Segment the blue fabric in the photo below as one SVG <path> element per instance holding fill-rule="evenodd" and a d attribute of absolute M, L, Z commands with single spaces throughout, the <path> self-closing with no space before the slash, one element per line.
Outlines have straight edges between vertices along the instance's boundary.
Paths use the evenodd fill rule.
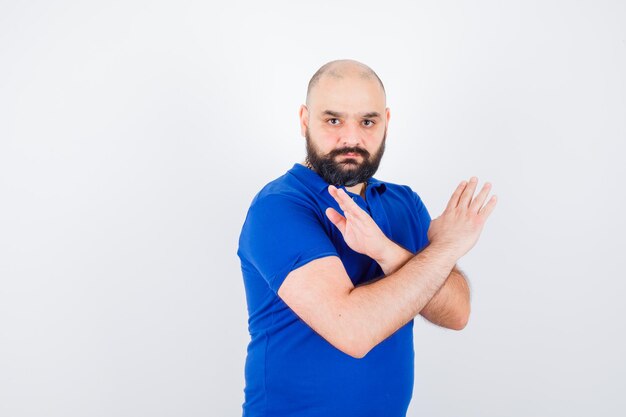
<path fill-rule="evenodd" d="M 413 319 L 371 350 L 361 359 L 353 358 L 334 347 L 302 321 L 277 295 L 278 289 L 290 271 L 318 258 L 338 255 L 355 286 L 384 275 L 381 268 L 374 260 L 349 248 L 338 230 L 324 214 L 329 205 L 344 214 L 327 189 L 328 185 L 316 172 L 297 162 L 289 171 L 266 185 L 253 199 L 242 228 L 237 253 L 240 258 L 249 315 L 248 328 L 251 338 L 247 351 L 243 411 L 244 417 L 318 416 L 322 417 L 377 416 L 396 417 L 405 416 L 412 395 L 414 376 Z M 354 193 L 347 192 L 370 215 L 389 238 L 414 254 L 428 244 L 427 233 L 431 218 L 420 197 L 408 186 L 383 182 L 371 177 L 367 186 L 365 199 Z"/>

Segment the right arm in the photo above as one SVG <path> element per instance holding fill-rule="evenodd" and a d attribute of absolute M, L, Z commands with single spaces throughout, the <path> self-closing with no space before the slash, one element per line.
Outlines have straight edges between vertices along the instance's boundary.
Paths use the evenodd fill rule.
<path fill-rule="evenodd" d="M 353 286 L 339 258 L 335 256 L 320 258 L 290 272 L 279 289 L 278 294 L 302 320 L 334 346 L 345 353 L 356 358 L 362 358 L 373 348 L 415 317 L 430 300 L 443 284 L 450 273 L 456 261 L 455 256 L 443 246 L 430 244 L 398 270 L 384 279 L 357 287 Z"/>

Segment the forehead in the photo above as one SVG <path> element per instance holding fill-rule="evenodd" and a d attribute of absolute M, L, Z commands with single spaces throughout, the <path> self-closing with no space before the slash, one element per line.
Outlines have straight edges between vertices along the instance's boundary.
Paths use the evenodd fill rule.
<path fill-rule="evenodd" d="M 329 109 L 334 111 L 343 112 L 347 112 L 352 114 L 376 111 L 383 114 L 386 106 L 384 93 L 378 81 L 374 78 L 366 78 L 359 76 L 346 76 L 340 77 L 326 76 L 321 78 L 313 90 L 311 96 L 310 110 L 316 113 L 321 113 Z"/>

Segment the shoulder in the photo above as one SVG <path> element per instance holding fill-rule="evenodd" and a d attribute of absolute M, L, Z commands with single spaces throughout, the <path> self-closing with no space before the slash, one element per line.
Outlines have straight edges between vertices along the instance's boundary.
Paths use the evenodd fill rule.
<path fill-rule="evenodd" d="M 264 213 L 272 217 L 281 216 L 286 216 L 291 217 L 306 213 L 315 214 L 319 211 L 317 206 L 312 198 L 300 190 L 295 189 L 291 187 L 285 187 L 284 184 L 270 183 L 263 188 L 254 196 L 249 207 L 248 216 L 260 213 Z"/>
<path fill-rule="evenodd" d="M 408 185 L 399 183 L 395 183 L 384 181 L 379 180 L 375 180 L 376 182 L 384 185 L 384 192 L 385 198 L 389 199 L 393 199 L 398 201 L 421 204 L 421 196 Z"/>
<path fill-rule="evenodd" d="M 259 232 L 273 230 L 272 234 L 276 234 L 275 227 L 279 226 L 283 229 L 287 229 L 291 233 L 310 233 L 313 228 L 325 227 L 325 214 L 316 198 L 311 191 L 301 186 L 290 175 L 283 175 L 265 185 L 252 199 L 242 227 L 242 232 L 258 236 Z"/>

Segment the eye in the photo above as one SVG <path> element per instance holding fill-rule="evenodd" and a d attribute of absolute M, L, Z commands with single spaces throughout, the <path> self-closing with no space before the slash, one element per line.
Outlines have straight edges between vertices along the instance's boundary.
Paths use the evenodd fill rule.
<path fill-rule="evenodd" d="M 339 119 L 335 118 L 330 118 L 332 119 L 328 119 L 327 122 L 334 121 L 339 121 Z M 332 125 L 336 125 L 339 123 L 329 123 Z"/>
<path fill-rule="evenodd" d="M 368 127 L 372 126 L 376 123 L 374 121 L 370 120 L 364 120 L 364 123 L 369 122 L 370 124 L 366 126 Z"/>

